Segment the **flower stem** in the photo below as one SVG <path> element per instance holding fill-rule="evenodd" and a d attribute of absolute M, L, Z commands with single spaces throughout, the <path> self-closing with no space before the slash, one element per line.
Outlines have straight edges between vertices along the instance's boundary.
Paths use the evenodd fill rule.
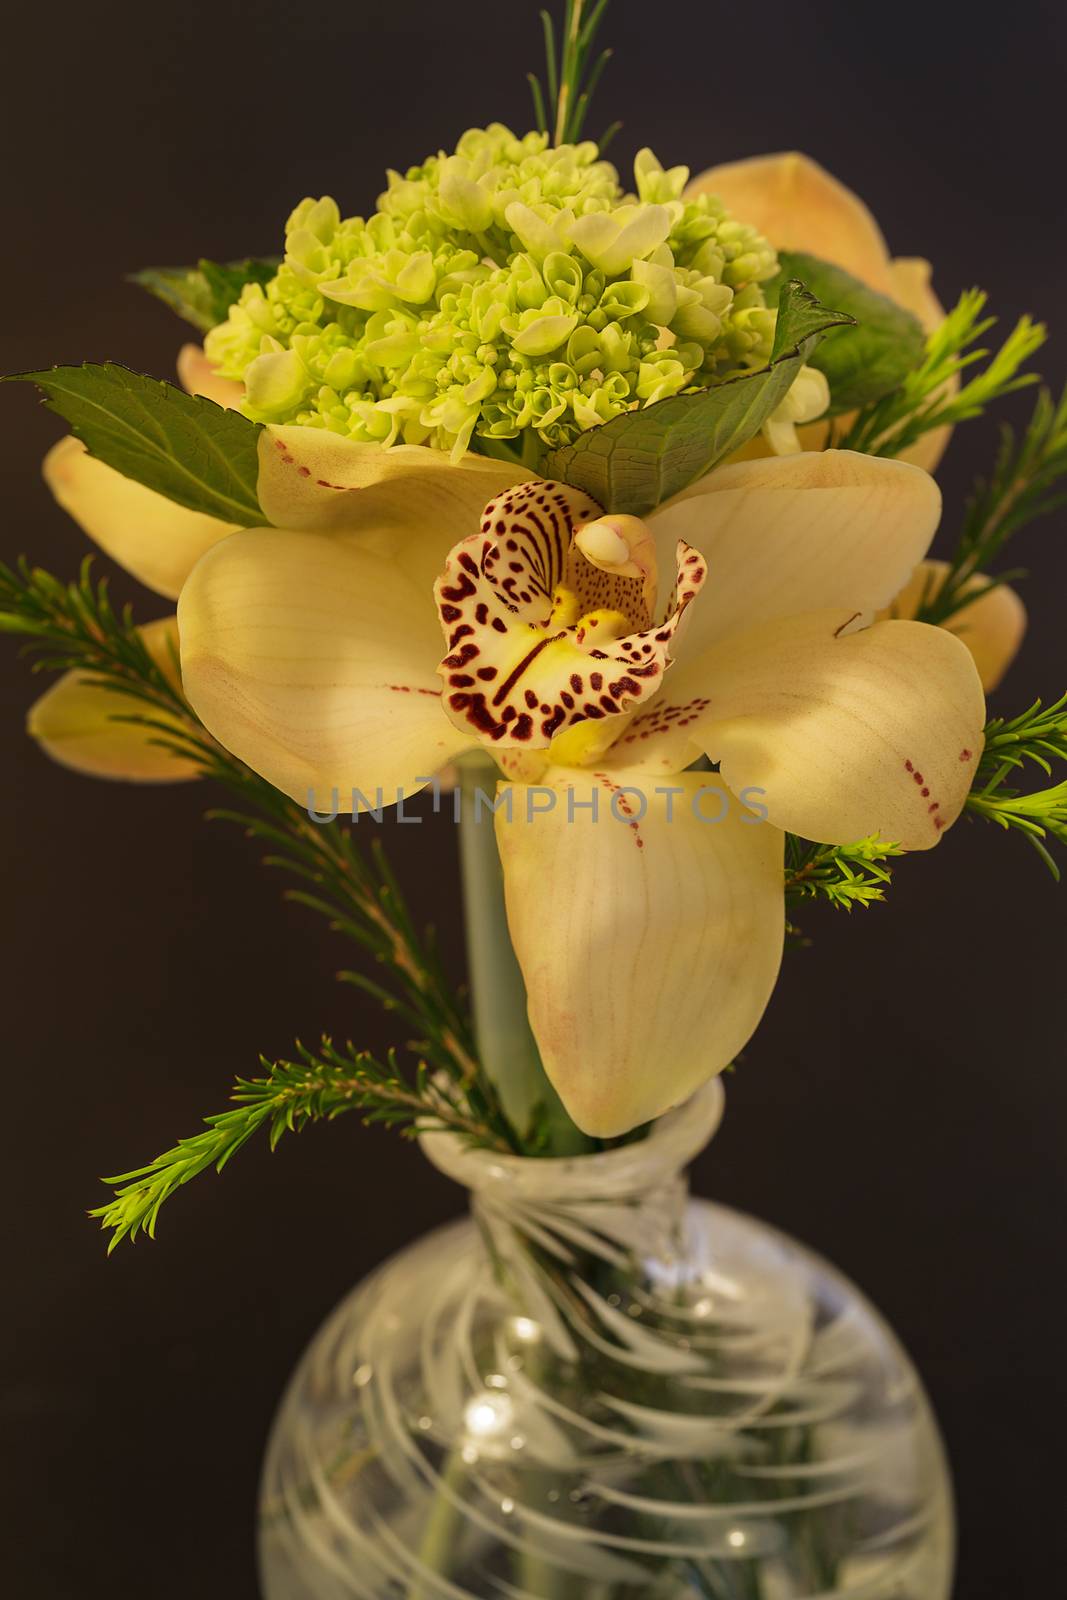
<path fill-rule="evenodd" d="M 502 873 L 490 807 L 499 773 L 493 761 L 479 755 L 464 757 L 459 764 L 461 798 L 460 843 L 468 964 L 470 973 L 475 1034 L 484 1071 L 490 1079 L 524 1149 L 555 1155 L 580 1153 L 592 1147 L 589 1140 L 575 1127 L 545 1074 L 527 1016 L 526 990 L 507 927 Z"/>

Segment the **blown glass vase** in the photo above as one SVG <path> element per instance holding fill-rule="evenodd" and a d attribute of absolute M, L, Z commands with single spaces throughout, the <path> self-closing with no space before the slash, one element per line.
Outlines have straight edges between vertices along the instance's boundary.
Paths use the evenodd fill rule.
<path fill-rule="evenodd" d="M 756 1220 L 687 1195 L 683 1168 L 713 1133 L 722 1111 L 722 1086 L 714 1081 L 635 1144 L 575 1158 L 524 1159 L 469 1149 L 447 1133 L 423 1136 L 425 1155 L 472 1194 L 472 1218 L 438 1229 L 382 1266 L 334 1311 L 302 1359 L 275 1422 L 262 1485 L 260 1560 L 265 1600 L 464 1600 L 472 1596 L 519 1600 L 948 1600 L 952 1564 L 951 1494 L 938 1433 L 919 1380 L 891 1331 L 851 1285 L 817 1256 Z"/>

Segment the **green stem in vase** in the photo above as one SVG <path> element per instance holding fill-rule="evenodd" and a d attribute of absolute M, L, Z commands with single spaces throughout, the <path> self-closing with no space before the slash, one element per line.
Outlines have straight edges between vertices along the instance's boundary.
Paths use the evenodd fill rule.
<path fill-rule="evenodd" d="M 459 764 L 460 810 L 460 846 L 467 948 L 475 1032 L 482 1067 L 527 1152 L 569 1156 L 590 1150 L 594 1145 L 573 1124 L 546 1075 L 528 1019 L 525 986 L 508 932 L 502 874 L 491 808 L 499 772 L 492 760 L 478 755 L 463 758 Z"/>
<path fill-rule="evenodd" d="M 440 1592 L 432 1577 L 449 1579 L 457 1553 L 457 1544 L 465 1529 L 465 1518 L 457 1497 L 462 1491 L 466 1467 L 459 1452 L 454 1450 L 448 1457 L 419 1542 L 417 1555 L 419 1574 L 413 1580 L 406 1600 L 429 1600 Z"/>

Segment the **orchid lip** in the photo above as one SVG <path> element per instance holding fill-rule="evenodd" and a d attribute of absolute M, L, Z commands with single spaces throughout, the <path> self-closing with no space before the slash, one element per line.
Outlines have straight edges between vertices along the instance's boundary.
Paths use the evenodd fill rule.
<path fill-rule="evenodd" d="M 505 491 L 486 506 L 481 530 L 454 547 L 434 593 L 448 650 L 438 669 L 444 685 L 443 704 L 454 725 L 483 743 L 508 748 L 547 749 L 558 736 L 582 725 L 604 722 L 603 734 L 591 739 L 585 758 L 594 759 L 610 744 L 629 715 L 657 691 L 671 660 L 670 648 L 681 616 L 704 582 L 707 567 L 698 553 L 679 542 L 677 599 L 671 612 L 658 626 L 654 620 L 655 554 L 651 533 L 636 517 L 606 517 L 584 494 L 557 483 L 537 479 Z"/>

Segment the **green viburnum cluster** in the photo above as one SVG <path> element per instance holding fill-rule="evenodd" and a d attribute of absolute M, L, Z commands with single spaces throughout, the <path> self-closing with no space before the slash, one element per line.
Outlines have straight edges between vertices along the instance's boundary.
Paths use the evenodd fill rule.
<path fill-rule="evenodd" d="M 635 159 L 636 196 L 623 193 L 616 170 L 590 141 L 550 149 L 545 133 L 516 136 L 500 123 L 464 134 L 454 155 L 440 153 L 402 176 L 393 171 L 373 217 L 342 219 L 333 199 L 304 200 L 288 219 L 285 260 L 271 282 L 248 284 L 226 320 L 207 335 L 206 352 L 221 374 L 246 383 L 245 413 L 255 421 L 318 425 L 364 441 L 423 443 L 462 452 L 473 436 L 505 442 L 531 430 L 554 448 L 631 408 L 707 384 L 727 373 L 767 362 L 776 322 L 759 286 L 776 274 L 776 252 L 754 229 L 732 218 L 713 196 L 682 200 L 687 168 L 664 170 L 648 149 Z"/>

